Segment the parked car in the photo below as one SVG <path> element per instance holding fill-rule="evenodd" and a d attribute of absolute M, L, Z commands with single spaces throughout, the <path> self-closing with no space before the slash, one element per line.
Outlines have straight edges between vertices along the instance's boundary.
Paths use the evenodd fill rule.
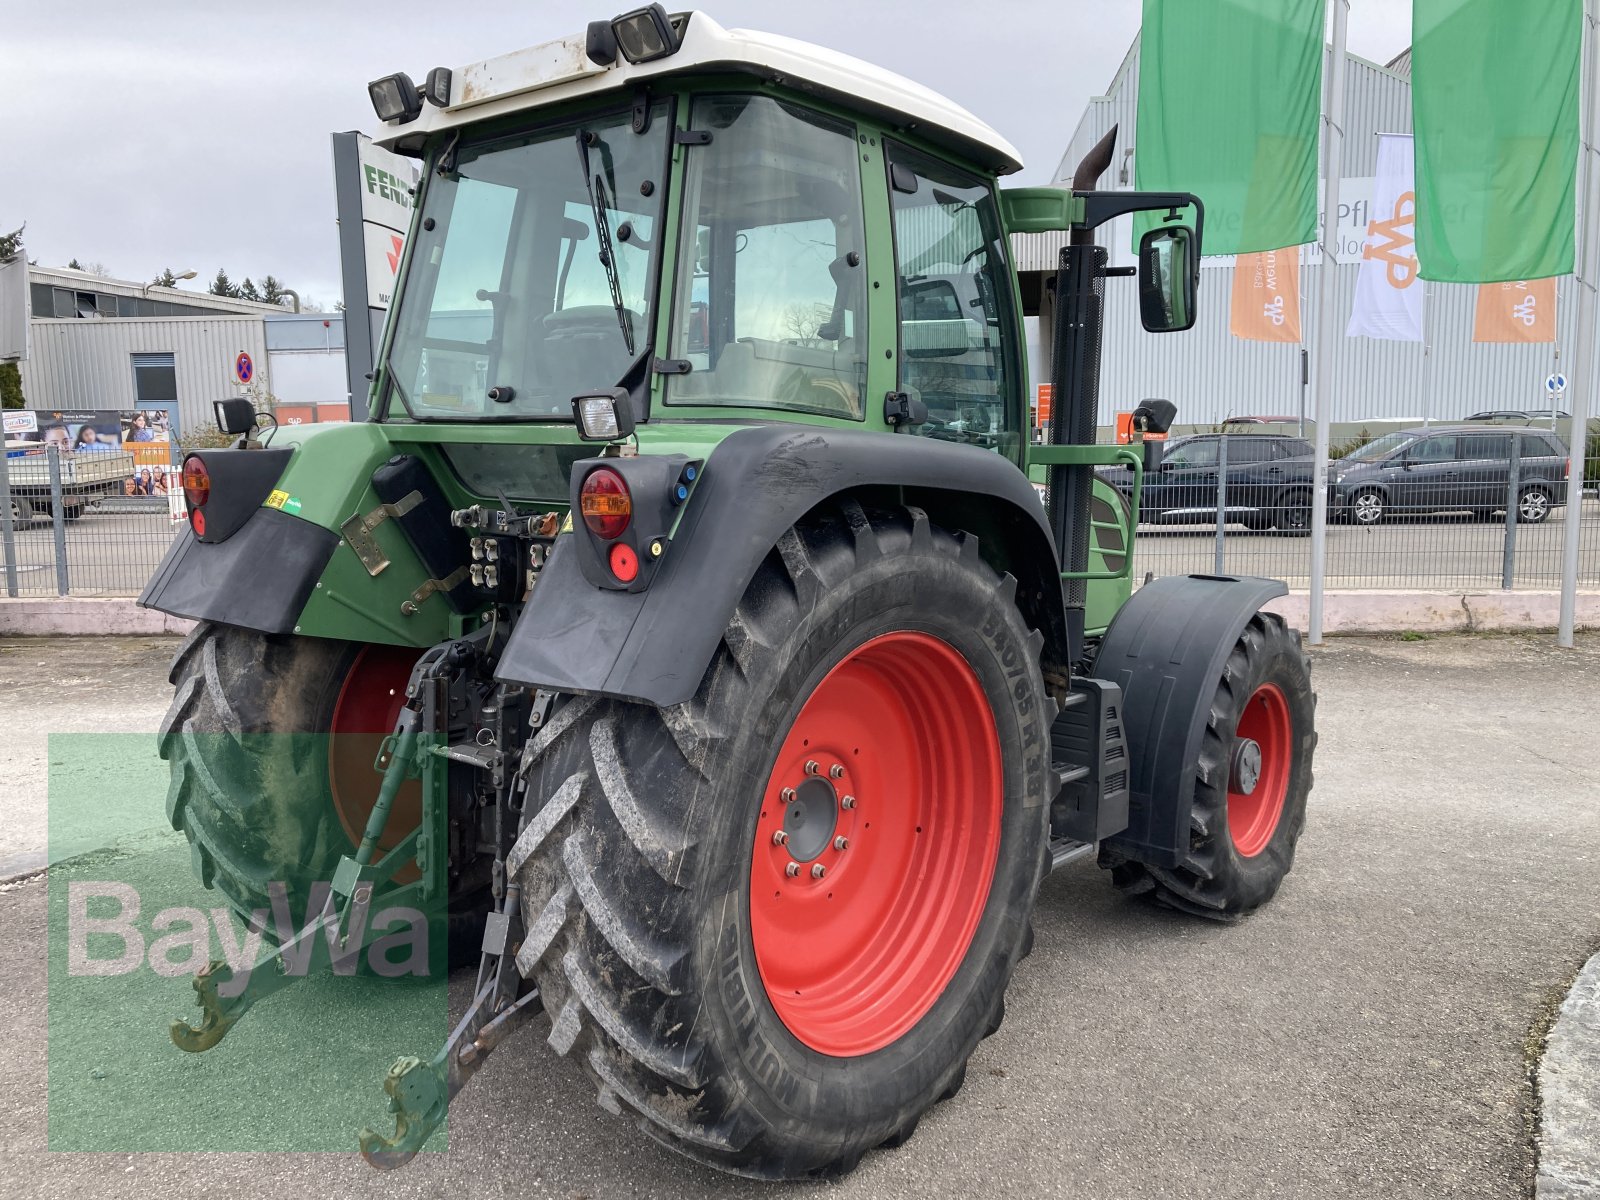
<path fill-rule="evenodd" d="M 1532 409 L 1530 410 L 1491 410 L 1475 413 L 1465 419 L 1469 422 L 1488 422 L 1514 424 L 1548 424 L 1553 420 L 1568 420 L 1571 414 L 1565 411 L 1548 409 Z"/>
<path fill-rule="evenodd" d="M 1511 427 L 1488 429 L 1481 425 L 1405 429 L 1378 438 L 1332 465 L 1329 496 L 1330 515 L 1342 515 L 1359 525 L 1374 526 L 1389 516 L 1466 510 L 1485 518 L 1506 510 L 1512 496 L 1511 465 L 1513 450 L 1519 455 L 1515 501 L 1519 523 L 1539 523 L 1566 501 L 1566 445 L 1549 430 Z"/>
<path fill-rule="evenodd" d="M 1225 441 L 1227 478 L 1225 501 L 1227 518 L 1258 530 L 1274 528 L 1287 532 L 1308 531 L 1314 474 L 1314 446 L 1302 438 L 1263 433 L 1194 434 L 1167 441 L 1159 467 L 1145 474 L 1140 503 L 1141 521 L 1173 524 L 1214 522 L 1216 518 L 1219 466 Z M 1133 471 L 1124 467 L 1102 467 L 1096 471 L 1130 500 L 1133 488 Z"/>

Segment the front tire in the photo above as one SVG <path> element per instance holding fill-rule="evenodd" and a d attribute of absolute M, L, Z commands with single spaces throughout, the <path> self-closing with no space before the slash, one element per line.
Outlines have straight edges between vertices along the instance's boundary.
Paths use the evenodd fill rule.
<path fill-rule="evenodd" d="M 1249 622 L 1228 656 L 1209 707 L 1191 802 L 1190 843 L 1176 867 L 1158 867 L 1136 862 L 1111 862 L 1114 884 L 1129 894 L 1146 895 L 1167 906 L 1212 919 L 1233 920 L 1270 901 L 1291 868 L 1312 782 L 1315 698 L 1299 636 L 1274 614 L 1258 613 Z"/>
<path fill-rule="evenodd" d="M 972 1049 L 1000 1023 L 1005 988 L 1023 947 L 1045 847 L 1050 704 L 1039 671 L 1040 635 L 1030 632 L 1013 602 L 1015 583 L 980 560 L 976 539 L 938 529 L 915 508 L 868 512 L 850 501 L 787 532 L 751 581 L 695 698 L 671 709 L 585 698 L 570 701 L 529 746 L 529 818 L 508 866 L 521 881 L 527 934 L 517 964 L 537 981 L 552 1019 L 551 1045 L 578 1058 L 597 1083 L 601 1106 L 636 1117 L 645 1131 L 675 1150 L 721 1169 L 766 1179 L 844 1173 L 871 1147 L 904 1141 L 928 1107 L 958 1090 Z"/>

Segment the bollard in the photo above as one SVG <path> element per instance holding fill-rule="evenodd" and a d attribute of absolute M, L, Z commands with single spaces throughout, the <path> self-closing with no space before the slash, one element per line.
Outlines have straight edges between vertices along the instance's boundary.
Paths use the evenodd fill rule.
<path fill-rule="evenodd" d="M 16 562 L 16 547 L 12 500 L 9 483 L 9 461 L 0 452 L 0 556 L 3 554 L 7 596 L 13 598 L 19 595 L 18 574 Z"/>
<path fill-rule="evenodd" d="M 61 471 L 61 454 L 58 446 L 52 443 L 47 449 L 49 469 L 57 587 L 58 595 L 65 596 L 69 594 L 69 584 Z"/>
<path fill-rule="evenodd" d="M 1226 478 L 1227 474 L 1229 435 L 1224 435 L 1217 438 L 1218 448 L 1214 564 L 1214 575 L 1221 576 L 1225 574 L 1225 533 L 1227 498 Z"/>
<path fill-rule="evenodd" d="M 1508 475 L 1506 522 L 1503 544 L 1501 588 L 1509 591 L 1513 585 L 1513 580 L 1518 518 L 1518 505 L 1520 498 L 1520 463 L 1521 437 L 1512 433 Z"/>

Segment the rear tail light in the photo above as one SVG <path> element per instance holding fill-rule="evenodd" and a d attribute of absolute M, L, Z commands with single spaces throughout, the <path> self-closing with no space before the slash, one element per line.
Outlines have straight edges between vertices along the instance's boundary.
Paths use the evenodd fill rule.
<path fill-rule="evenodd" d="M 203 461 L 195 456 L 185 459 L 182 468 L 182 486 L 189 513 L 191 526 L 197 536 L 203 536 L 205 532 L 205 518 L 201 510 L 210 498 L 211 483 L 208 471 Z"/>
<path fill-rule="evenodd" d="M 580 489 L 580 509 L 585 524 L 596 536 L 609 541 L 617 538 L 628 528 L 632 515 L 632 498 L 626 483 L 618 472 L 606 467 L 599 467 L 589 473 Z"/>
<path fill-rule="evenodd" d="M 192 508 L 203 506 L 209 498 L 210 488 L 209 472 L 201 459 L 191 457 L 184 462 L 182 472 L 182 484 L 188 506 Z"/>

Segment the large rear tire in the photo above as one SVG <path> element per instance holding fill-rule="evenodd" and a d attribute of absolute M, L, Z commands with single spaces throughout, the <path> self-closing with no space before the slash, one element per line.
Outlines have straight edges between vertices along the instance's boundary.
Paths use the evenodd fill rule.
<path fill-rule="evenodd" d="M 304 920 L 316 885 L 329 883 L 340 856 L 353 853 L 382 778 L 372 767 L 382 736 L 393 728 L 416 650 L 314 638 L 272 635 L 210 622 L 199 623 L 173 658 L 170 679 L 177 691 L 160 729 L 160 755 L 171 764 L 167 817 L 189 842 L 195 872 L 205 887 L 219 889 L 239 915 L 273 941 L 280 940 L 272 906 L 273 886 L 281 883 L 295 930 Z M 454 879 L 447 928 L 430 934 L 430 959 L 436 968 L 472 961 L 479 947 L 482 913 L 487 900 L 485 880 L 469 869 Z M 404 786 L 395 804 L 379 850 L 392 846 L 420 820 L 421 792 L 415 781 Z M 413 863 L 396 876 L 402 882 L 418 877 Z"/>
<path fill-rule="evenodd" d="M 1315 697 L 1299 635 L 1274 614 L 1258 613 L 1249 621 L 1227 659 L 1209 706 L 1192 798 L 1189 845 L 1177 867 L 1158 867 L 1136 862 L 1111 862 L 1114 884 L 1129 894 L 1144 894 L 1167 906 L 1212 919 L 1227 920 L 1240 917 L 1270 900 L 1291 868 L 1312 782 Z"/>
<path fill-rule="evenodd" d="M 527 931 L 517 963 L 541 987 L 555 1050 L 577 1057 L 597 1083 L 601 1106 L 637 1117 L 645 1131 L 675 1150 L 724 1170 L 770 1179 L 847 1172 L 870 1147 L 903 1142 L 928 1107 L 958 1090 L 976 1043 L 1000 1025 L 1005 987 L 1023 948 L 1046 841 L 1049 726 L 1053 713 L 1038 666 L 1041 642 L 1014 606 L 1015 583 L 981 561 L 976 539 L 936 528 L 915 508 L 868 512 L 850 502 L 789 530 L 752 579 L 695 698 L 670 710 L 585 697 L 568 702 L 529 745 L 528 819 L 508 867 L 521 882 Z"/>

